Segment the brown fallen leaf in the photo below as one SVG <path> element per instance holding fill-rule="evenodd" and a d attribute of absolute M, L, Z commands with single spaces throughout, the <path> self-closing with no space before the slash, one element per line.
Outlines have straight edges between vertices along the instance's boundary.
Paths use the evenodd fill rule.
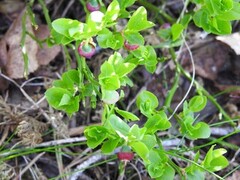
<path fill-rule="evenodd" d="M 9 17 L 13 17 L 11 18 L 17 17 L 17 16 L 21 10 L 25 7 L 25 3 L 23 1 L 19 0 L 1 0 L 0 3 L 0 13 L 7 15 Z"/>
<path fill-rule="evenodd" d="M 0 68 L 4 69 L 4 71 L 9 78 L 18 79 L 24 77 L 24 63 L 21 46 L 20 46 L 22 34 L 22 17 L 26 11 L 24 9 L 15 21 L 13 23 L 7 32 L 4 36 L 0 41 Z M 39 65 L 47 65 L 51 61 L 58 55 L 61 50 L 59 46 L 48 47 L 46 43 L 43 43 L 43 47 L 41 49 L 37 42 L 30 37 L 31 36 L 26 35 L 25 44 L 25 50 L 28 56 L 29 60 L 28 72 L 31 73 L 38 69 Z M 27 18 L 26 23 L 26 28 L 28 32 L 35 35 L 37 39 L 42 40 L 46 39 L 49 35 L 49 28 L 45 25 L 39 25 L 37 30 L 34 30 L 32 26 L 29 18 Z"/>
<path fill-rule="evenodd" d="M 4 53 L 7 55 L 1 58 L 1 64 L 5 64 L 4 70 L 5 68 L 6 73 L 9 77 L 14 79 L 23 78 L 24 76 L 24 62 L 22 54 L 22 50 L 20 45 L 21 41 L 22 33 L 22 17 L 25 12 L 25 8 L 14 21 L 7 32 L 2 39 L 0 44 L 2 45 L 3 50 L 4 51 L 0 53 Z M 36 56 L 38 48 L 37 44 L 31 37 L 27 36 L 26 35 L 25 44 L 25 49 L 27 53 L 29 60 L 29 73 L 30 73 L 34 71 L 39 67 L 38 62 Z M 33 29 L 29 18 L 27 18 L 26 21 L 26 28 L 28 32 L 33 34 Z M 6 58 L 7 56 L 7 59 L 3 59 Z"/>
<path fill-rule="evenodd" d="M 50 63 L 59 53 L 61 49 L 60 46 L 56 46 L 48 47 L 48 46 L 45 42 L 42 49 L 39 46 L 37 54 L 37 58 L 39 65 L 46 65 Z M 47 38 L 50 34 L 49 30 L 47 25 L 39 25 L 37 30 L 34 30 L 35 35 L 39 40 L 43 40 Z"/>
<path fill-rule="evenodd" d="M 211 80 L 216 80 L 218 77 L 218 73 L 229 67 L 231 62 L 230 63 L 231 58 L 230 53 L 233 51 L 228 46 L 218 41 L 215 41 L 211 42 L 207 42 L 199 47 L 195 49 L 192 50 L 193 58 L 195 62 L 195 66 L 196 74 L 204 78 Z M 188 71 L 192 72 L 192 66 L 190 60 L 190 58 L 188 54 L 184 53 L 182 56 L 183 61 L 182 62 L 184 68 Z"/>
<path fill-rule="evenodd" d="M 235 52 L 238 55 L 240 55 L 240 33 L 233 33 L 233 34 L 222 36 L 217 36 L 216 39 L 225 43 L 231 47 Z"/>

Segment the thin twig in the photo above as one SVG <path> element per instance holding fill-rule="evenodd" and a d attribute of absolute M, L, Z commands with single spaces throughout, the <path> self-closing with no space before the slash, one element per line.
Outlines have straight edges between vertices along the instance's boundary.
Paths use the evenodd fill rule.
<path fill-rule="evenodd" d="M 15 176 L 15 180 L 17 180 L 21 179 L 22 175 L 36 162 L 39 158 L 45 154 L 45 152 L 43 152 L 41 153 L 34 158 L 20 173 L 16 178 Z"/>

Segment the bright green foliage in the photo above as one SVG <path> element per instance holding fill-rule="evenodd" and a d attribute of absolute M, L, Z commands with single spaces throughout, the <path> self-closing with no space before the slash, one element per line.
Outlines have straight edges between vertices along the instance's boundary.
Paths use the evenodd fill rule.
<path fill-rule="evenodd" d="M 204 180 L 205 178 L 205 173 L 204 169 L 206 169 L 209 171 L 213 172 L 218 171 L 228 166 L 228 160 L 222 155 L 226 153 L 226 150 L 221 148 L 220 149 L 216 149 L 214 150 L 215 145 L 213 145 L 209 150 L 206 155 L 204 159 L 201 164 L 202 166 L 202 168 L 201 168 L 195 164 L 192 164 L 185 169 L 185 170 L 187 174 L 187 179 L 192 180 L 196 180 L 194 179 L 200 180 Z M 194 161 L 196 163 L 198 163 L 200 154 L 201 153 L 197 152 Z"/>
<path fill-rule="evenodd" d="M 129 132 L 130 128 L 126 122 L 125 122 L 117 116 L 113 114 L 111 116 L 110 114 L 109 121 L 109 122 L 113 129 L 118 133 L 120 137 L 124 137 L 127 136 L 128 132 Z"/>
<path fill-rule="evenodd" d="M 177 41 L 175 40 L 179 39 L 180 35 L 181 35 L 183 30 L 184 30 L 184 28 L 182 24 L 176 23 L 177 24 L 173 24 L 171 28 L 172 38 L 173 41 Z"/>
<path fill-rule="evenodd" d="M 217 149 L 213 150 L 214 146 L 212 146 L 207 153 L 202 163 L 203 167 L 209 170 L 215 172 L 213 171 L 218 171 L 228 166 L 228 160 L 222 155 L 225 154 L 227 151 L 225 149 L 219 148 L 221 149 Z"/>
<path fill-rule="evenodd" d="M 232 0 L 204 0 L 200 9 L 194 14 L 193 19 L 196 25 L 202 28 L 207 32 L 217 34 L 230 34 L 232 29 L 230 20 L 231 21 L 240 19 L 240 3 Z M 196 4 L 199 1 L 195 1 Z"/>
<path fill-rule="evenodd" d="M 206 106 L 207 100 L 205 96 L 199 96 L 201 95 L 193 97 L 190 101 L 189 104 L 185 101 L 184 103 L 183 112 L 179 114 L 182 120 L 180 124 L 181 128 L 180 127 L 180 132 L 188 138 L 190 139 L 209 138 L 210 136 L 210 128 L 207 124 L 203 122 L 199 122 L 195 124 L 193 124 L 195 120 L 194 116 L 194 112 L 196 112 L 200 111 Z"/>
<path fill-rule="evenodd" d="M 103 19 L 103 23 L 106 25 L 108 25 L 108 24 L 113 22 L 118 18 L 120 10 L 120 8 L 119 4 L 117 0 L 113 0 L 108 7 L 106 13 L 105 11 L 105 15 Z"/>
<path fill-rule="evenodd" d="M 191 99 L 189 102 L 189 110 L 193 112 L 198 112 L 200 111 L 206 106 L 207 102 L 207 98 L 206 96 L 202 96 L 198 95 L 199 96 L 195 96 L 192 98 Z"/>
<path fill-rule="evenodd" d="M 51 88 L 46 91 L 45 95 L 47 100 L 50 105 L 56 109 L 65 111 L 67 114 L 71 115 L 79 109 L 79 105 L 80 95 L 75 95 L 78 91 L 79 81 L 78 71 L 74 70 L 70 70 L 70 71 L 64 73 L 61 80 L 57 80 L 53 82 L 54 87 Z"/>
<path fill-rule="evenodd" d="M 147 12 L 145 8 L 143 7 L 139 7 L 133 14 L 129 20 L 125 30 L 126 32 L 128 31 L 132 31 L 136 32 L 141 31 L 145 29 L 147 29 L 154 26 L 154 23 L 151 22 L 147 20 Z"/>
<path fill-rule="evenodd" d="M 119 108 L 115 108 L 115 111 L 121 116 L 125 119 L 131 121 L 135 121 L 140 119 L 137 117 L 137 116 L 130 112 L 118 109 Z"/>
<path fill-rule="evenodd" d="M 147 10 L 142 6 L 135 11 L 131 12 L 127 10 L 137 0 L 113 0 L 106 8 L 101 1 L 101 11 L 88 12 L 86 22 L 65 18 L 60 18 L 52 21 L 51 37 L 48 41 L 52 44 L 58 44 L 67 45 L 75 41 L 75 46 L 69 46 L 76 49 L 81 42 L 92 42 L 94 38 L 97 40 L 96 45 L 103 49 L 110 48 L 115 52 L 106 60 L 102 64 L 97 78 L 93 75 L 84 58 L 79 56 L 75 50 L 78 66 L 77 70 L 70 70 L 62 74 L 61 79 L 53 81 L 53 86 L 45 92 L 45 96 L 50 105 L 55 109 L 64 111 L 70 116 L 79 110 L 79 105 L 81 101 L 85 102 L 86 98 L 91 102 L 92 107 L 96 107 L 97 100 L 101 101 L 103 106 L 102 117 L 102 125 L 87 126 L 84 133 L 87 139 L 87 145 L 91 148 L 101 148 L 101 151 L 106 154 L 111 153 L 118 147 L 127 147 L 138 155 L 142 160 L 151 178 L 158 179 L 167 179 L 172 180 L 175 176 L 175 170 L 182 171 L 170 158 L 167 151 L 163 148 L 160 137 L 156 134 L 161 131 L 167 131 L 172 125 L 168 117 L 168 113 L 164 107 L 159 107 L 159 100 L 154 94 L 148 91 L 143 91 L 136 97 L 136 105 L 141 115 L 138 116 L 126 110 L 117 108 L 118 101 L 124 98 L 124 92 L 121 88 L 124 86 L 133 86 L 133 83 L 129 76 L 137 66 L 143 65 L 149 73 L 154 73 L 158 62 L 158 58 L 154 48 L 150 45 L 145 45 L 145 41 L 141 31 L 145 30 L 154 26 L 154 23 L 147 19 Z M 240 4 L 238 1 L 226 0 L 192 0 L 192 2 L 197 4 L 199 8 L 193 13 L 186 14 L 178 21 L 172 23 L 171 27 L 164 29 L 160 29 L 158 33 L 162 41 L 160 45 L 166 48 L 180 46 L 183 41 L 182 37 L 184 30 L 186 30 L 189 22 L 193 19 L 196 25 L 203 28 L 206 32 L 218 34 L 227 34 L 231 32 L 231 20 L 240 19 Z M 198 94 L 189 100 L 184 102 L 183 111 L 176 116 L 182 137 L 193 140 L 203 138 L 209 138 L 210 134 L 210 128 L 205 122 L 196 122 L 195 113 L 199 112 L 204 109 L 207 103 L 207 97 Z M 222 169 L 228 165 L 228 160 L 222 155 L 227 151 L 223 149 L 214 149 L 213 145 L 200 165 L 200 154 L 197 153 L 193 163 L 185 168 L 185 172 L 186 178 L 191 180 L 198 179 L 200 180 L 204 179 L 204 169 L 210 171 L 217 171 Z M 127 55 L 122 56 L 117 50 L 123 49 L 125 40 L 130 44 L 140 46 L 136 49 L 131 51 L 127 51 Z M 129 19 L 126 25 L 119 31 L 116 25 L 121 18 Z M 143 115 L 146 122 L 141 126 L 134 124 L 130 126 L 127 122 L 140 120 Z"/>
<path fill-rule="evenodd" d="M 101 72 L 99 75 L 99 82 L 103 90 L 116 90 L 120 88 L 120 86 L 122 86 L 128 83 L 128 81 L 126 81 L 127 74 L 131 72 L 136 66 L 136 65 L 132 63 L 124 62 L 124 60 L 119 53 L 116 52 L 114 55 L 110 56 L 110 58 L 102 64 L 101 68 Z"/>
<path fill-rule="evenodd" d="M 147 71 L 151 73 L 152 73 L 156 70 L 157 60 L 157 56 L 155 51 L 153 47 L 148 45 L 146 46 L 140 46 L 137 50 L 131 51 L 131 52 L 133 56 L 132 58 L 130 54 L 129 60 L 130 59 L 129 61 L 133 61 L 135 64 L 140 65 L 144 65 Z"/>
<path fill-rule="evenodd" d="M 153 134 L 157 131 L 160 130 L 162 131 L 170 128 L 171 127 L 171 123 L 168 120 L 167 116 L 164 111 L 161 111 L 157 113 L 147 119 L 147 121 L 144 126 L 145 127 L 147 128 L 147 133 Z"/>
<path fill-rule="evenodd" d="M 104 140 L 105 139 L 106 139 L 108 134 L 108 130 L 105 127 L 101 126 L 89 126 L 89 127 L 85 129 L 84 134 L 88 140 L 87 139 L 87 144 L 90 148 L 94 148 L 101 144 Z"/>
<path fill-rule="evenodd" d="M 103 30 L 98 33 L 97 40 L 99 44 L 100 47 L 105 48 L 111 48 L 115 50 L 117 50 L 121 48 L 123 46 L 124 40 L 123 36 L 118 32 L 114 33 L 109 30 L 110 29 L 104 28 Z"/>
<path fill-rule="evenodd" d="M 141 113 L 147 116 L 151 116 L 153 112 L 154 109 L 158 107 L 158 100 L 156 96 L 152 93 L 148 91 L 142 91 L 138 96 L 136 102 L 137 107 L 140 109 Z"/>

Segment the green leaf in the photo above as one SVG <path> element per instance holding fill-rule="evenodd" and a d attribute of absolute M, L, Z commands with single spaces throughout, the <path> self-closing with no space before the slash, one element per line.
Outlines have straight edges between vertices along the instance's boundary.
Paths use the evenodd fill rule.
<path fill-rule="evenodd" d="M 113 34 L 109 29 L 105 28 L 99 32 L 97 37 L 97 41 L 100 47 L 104 48 L 108 48 L 108 43 L 109 45 L 108 41 L 111 37 L 112 39 Z"/>
<path fill-rule="evenodd" d="M 144 91 L 141 92 L 137 97 L 136 104 L 139 109 L 140 109 L 141 106 L 147 103 L 149 104 L 149 108 L 153 110 L 153 109 L 157 108 L 159 103 L 158 104 L 158 100 L 157 98 L 154 94 L 149 91 L 144 90 Z"/>
<path fill-rule="evenodd" d="M 227 152 L 226 150 L 222 148 L 213 150 L 213 149 L 215 145 L 211 147 L 207 153 L 202 163 L 203 167 L 211 171 L 218 171 L 228 166 L 228 164 L 229 164 L 227 159 L 223 156 L 221 156 Z"/>
<path fill-rule="evenodd" d="M 189 110 L 193 111 L 194 112 L 198 112 L 204 109 L 207 103 L 207 97 L 205 96 L 197 95 L 199 96 L 195 96 L 192 98 L 191 99 L 189 102 Z"/>
<path fill-rule="evenodd" d="M 104 153 L 110 153 L 114 151 L 118 145 L 121 139 L 118 137 L 111 137 L 113 136 L 109 137 L 107 141 L 104 142 L 101 148 L 101 151 Z"/>
<path fill-rule="evenodd" d="M 175 171 L 170 165 L 166 164 L 165 163 L 164 170 L 163 174 L 159 177 L 157 178 L 160 179 L 164 179 L 169 180 L 174 179 L 175 175 Z"/>
<path fill-rule="evenodd" d="M 221 13 L 227 12 L 233 8 L 233 1 L 231 0 L 205 0 L 206 7 L 211 14 L 214 15 L 223 14 Z"/>
<path fill-rule="evenodd" d="M 130 128 L 127 123 L 124 122 L 124 121 L 114 114 L 112 114 L 111 116 L 110 114 L 109 121 L 112 127 L 117 133 L 120 137 L 126 137 L 130 129 Z"/>
<path fill-rule="evenodd" d="M 199 27 L 202 27 L 206 32 L 210 32 L 210 27 L 208 21 L 209 23 L 209 16 L 207 11 L 203 9 L 198 10 L 200 11 L 195 12 L 194 17 L 193 15 L 193 20 L 195 24 Z"/>
<path fill-rule="evenodd" d="M 76 70 L 70 70 L 62 74 L 62 76 L 60 80 L 55 80 L 53 83 L 54 86 L 56 87 L 60 87 L 65 89 L 69 89 L 68 90 L 73 92 L 75 91 L 74 87 L 75 89 L 74 85 L 79 85 L 79 72 Z"/>
<path fill-rule="evenodd" d="M 149 162 L 148 157 L 148 155 L 149 151 L 147 146 L 142 142 L 131 142 L 130 141 L 129 146 L 131 146 L 134 151 L 146 162 Z"/>
<path fill-rule="evenodd" d="M 78 111 L 79 107 L 79 103 L 80 99 L 79 96 L 75 96 L 75 98 L 72 93 L 65 89 L 57 87 L 52 87 L 45 92 L 45 96 L 49 104 L 54 108 L 58 110 L 62 110 L 66 112 L 67 114 L 71 116 L 73 113 Z"/>
<path fill-rule="evenodd" d="M 107 24 L 112 22 L 115 21 L 118 17 L 120 11 L 120 7 L 118 2 L 117 0 L 113 0 L 108 7 L 104 17 L 103 20 L 104 23 Z"/>
<path fill-rule="evenodd" d="M 211 134 L 211 130 L 209 126 L 207 126 L 209 125 L 203 122 L 200 122 L 198 123 L 194 126 L 193 126 L 189 124 L 187 124 L 188 128 L 191 131 L 187 133 L 187 137 L 191 139 L 200 139 L 200 138 L 204 139 L 209 138 Z"/>
<path fill-rule="evenodd" d="M 239 20 L 240 18 L 240 12 L 239 14 L 240 10 L 240 3 L 238 2 L 233 2 L 233 8 L 229 11 L 223 13 L 216 16 L 217 18 L 223 20 L 228 21 Z"/>
<path fill-rule="evenodd" d="M 106 90 L 116 90 L 120 88 L 120 81 L 118 76 L 116 75 L 112 75 L 111 77 L 101 78 L 99 81 L 102 88 Z"/>
<path fill-rule="evenodd" d="M 99 75 L 99 80 L 103 79 L 104 78 L 110 77 L 114 75 L 116 75 L 114 68 L 114 66 L 110 63 L 107 61 L 105 61 L 101 66 L 100 68 L 101 72 Z"/>
<path fill-rule="evenodd" d="M 55 31 L 63 35 L 68 37 L 72 37 L 74 34 L 75 33 L 71 33 L 71 29 L 77 29 L 79 30 L 81 26 L 82 23 L 76 20 L 74 20 L 66 18 L 59 18 L 57 19 L 52 22 L 52 26 Z"/>
<path fill-rule="evenodd" d="M 157 56 L 155 51 L 153 47 L 151 46 L 146 46 L 146 59 L 144 64 L 146 68 L 147 71 L 151 73 L 155 72 L 157 63 Z"/>
<path fill-rule="evenodd" d="M 121 63 L 119 64 L 114 67 L 115 69 L 116 74 L 120 77 L 120 78 L 125 76 L 129 73 L 133 71 L 133 70 L 136 66 L 135 64 L 131 63 Z"/>
<path fill-rule="evenodd" d="M 188 172 L 187 170 L 187 179 L 190 180 L 205 180 L 205 172 L 204 172 L 200 169 L 193 169 L 195 170 Z"/>
<path fill-rule="evenodd" d="M 172 25 L 171 29 L 172 37 L 173 42 L 174 41 L 178 39 L 179 39 L 179 38 L 181 35 L 184 29 L 184 26 L 182 24 L 176 23 Z"/>
<path fill-rule="evenodd" d="M 50 42 L 55 45 L 56 44 L 61 44 L 66 45 L 73 41 L 75 39 L 71 37 L 68 37 L 57 32 L 53 29 L 51 31 L 51 36 L 54 38 L 50 40 L 55 42 Z"/>
<path fill-rule="evenodd" d="M 115 111 L 121 116 L 125 119 L 129 121 L 135 121 L 140 119 L 137 117 L 137 116 L 130 112 L 118 109 L 119 108 L 115 108 Z"/>
<path fill-rule="evenodd" d="M 129 31 L 131 32 L 125 32 L 124 35 L 125 39 L 131 44 L 144 45 L 144 39 L 142 35 L 138 32 L 133 32 Z"/>
<path fill-rule="evenodd" d="M 139 31 L 150 28 L 154 26 L 154 23 L 151 22 L 147 20 L 147 12 L 145 8 L 141 6 L 141 7 L 138 8 L 133 14 L 129 20 L 125 31 Z"/>
<path fill-rule="evenodd" d="M 102 126 L 89 126 L 84 130 L 84 134 L 87 139 L 87 144 L 90 148 L 94 148 L 101 144 L 104 140 L 105 139 L 107 138 L 108 132 L 106 128 Z"/>
<path fill-rule="evenodd" d="M 157 178 L 162 176 L 164 171 L 164 164 L 157 163 L 154 163 L 150 164 L 147 168 L 148 172 L 152 179 L 153 178 Z"/>
<path fill-rule="evenodd" d="M 124 42 L 124 38 L 122 37 L 121 33 L 117 32 L 116 33 L 112 33 L 111 36 L 108 37 L 108 39 L 106 39 L 106 47 L 107 47 L 111 48 L 115 50 L 119 49 L 123 46 Z"/>
<path fill-rule="evenodd" d="M 152 164 L 157 164 L 163 161 L 165 158 L 166 157 L 167 157 L 165 153 L 164 155 L 165 157 L 161 157 L 160 158 L 159 151 L 157 149 L 151 148 L 153 149 L 149 150 L 149 154 L 148 157 L 151 165 Z"/>
<path fill-rule="evenodd" d="M 58 106 L 60 107 L 61 106 L 68 105 L 69 104 L 71 100 L 71 96 L 68 94 L 64 94 L 61 99 Z"/>
<path fill-rule="evenodd" d="M 184 28 L 188 28 L 187 27 L 192 18 L 193 17 L 189 14 L 185 14 L 182 19 L 181 18 L 180 24 L 182 24 Z"/>
<path fill-rule="evenodd" d="M 113 90 L 104 90 L 103 88 L 102 93 L 102 101 L 107 104 L 115 104 L 120 98 L 118 92 Z"/>
<path fill-rule="evenodd" d="M 154 134 L 156 131 L 161 130 L 165 130 L 171 127 L 171 123 L 169 122 L 167 117 L 165 113 L 163 112 L 165 111 L 161 111 L 157 114 L 156 114 L 149 118 L 148 119 L 144 126 L 145 127 L 147 128 L 147 133 Z"/>
<path fill-rule="evenodd" d="M 155 135 L 144 135 L 141 141 L 142 142 L 148 147 L 149 151 L 156 146 L 157 142 Z"/>
<path fill-rule="evenodd" d="M 46 98 L 49 104 L 56 109 L 59 109 L 59 105 L 63 96 L 66 94 L 66 95 L 71 96 L 71 93 L 65 89 L 56 87 L 51 87 L 53 88 L 48 89 L 45 93 Z"/>
<path fill-rule="evenodd" d="M 146 128 L 139 128 L 139 126 L 135 124 L 130 128 L 128 135 L 128 139 L 130 142 L 133 141 L 141 141 L 144 136 L 145 132 L 146 132 Z"/>

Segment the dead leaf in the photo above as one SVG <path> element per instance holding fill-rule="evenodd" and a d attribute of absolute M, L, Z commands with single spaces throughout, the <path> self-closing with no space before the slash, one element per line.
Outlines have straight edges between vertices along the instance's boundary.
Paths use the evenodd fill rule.
<path fill-rule="evenodd" d="M 23 8 L 24 8 L 25 4 L 23 1 L 19 0 L 2 0 L 4 1 L 0 1 L 0 12 L 7 15 L 12 17 L 16 17 Z"/>
<path fill-rule="evenodd" d="M 232 51 L 229 47 L 222 43 L 217 41 L 212 41 L 214 42 L 208 42 L 193 50 L 192 51 L 193 57 L 195 64 L 195 66 L 196 74 L 204 78 L 208 79 L 213 80 L 217 79 L 218 75 L 218 73 L 222 71 L 230 66 L 230 61 L 231 57 L 230 56 L 230 52 Z M 190 59 L 190 56 L 186 53 L 185 52 L 182 56 L 183 61 L 182 62 L 183 65 L 185 69 L 191 72 L 192 72 L 192 67 Z"/>
<path fill-rule="evenodd" d="M 13 24 L 11 26 L 0 42 L 0 68 L 3 68 L 7 75 L 11 78 L 16 79 L 24 77 L 24 62 L 21 48 L 20 46 L 22 34 L 22 17 L 25 12 L 25 10 L 21 12 L 18 18 L 14 20 Z M 47 65 L 51 61 L 58 55 L 61 50 L 59 46 L 48 47 L 46 43 L 43 43 L 43 48 L 40 48 L 36 41 L 31 38 L 31 37 L 27 35 L 25 40 L 25 44 L 26 52 L 28 56 L 29 60 L 29 70 L 28 68 L 29 73 L 33 72 L 38 69 L 39 65 Z M 28 32 L 35 35 L 37 39 L 42 40 L 46 39 L 50 33 L 47 25 L 39 25 L 38 29 L 34 30 L 28 17 L 26 23 L 26 28 Z"/>
<path fill-rule="evenodd" d="M 4 63 L 6 62 L 5 69 L 6 73 L 9 77 L 14 79 L 23 78 L 24 76 L 24 62 L 20 45 L 22 34 L 22 17 L 25 12 L 25 10 L 23 10 L 16 20 L 15 19 L 13 23 L 1 41 L 5 41 L 0 43 L 4 47 L 2 47 L 5 51 L 7 59 L 4 59 L 0 61 Z M 31 37 L 27 36 L 26 35 L 25 44 L 25 48 L 28 55 L 29 61 L 29 73 L 33 72 L 34 71 L 39 67 L 38 62 L 36 56 L 38 48 L 37 44 Z M 27 18 L 26 23 L 26 28 L 28 32 L 33 34 L 33 29 L 31 25 L 29 18 Z"/>
<path fill-rule="evenodd" d="M 59 53 L 61 49 L 60 46 L 55 45 L 57 46 L 48 47 L 48 46 L 45 42 L 42 49 L 39 46 L 37 54 L 37 58 L 39 65 L 46 65 L 54 59 Z M 38 40 L 43 40 L 47 38 L 50 34 L 49 30 L 47 25 L 39 25 L 38 29 L 34 31 L 36 38 L 40 39 Z"/>
<path fill-rule="evenodd" d="M 225 43 L 231 47 L 235 52 L 238 55 L 240 55 L 240 33 L 233 33 L 233 34 L 222 36 L 217 36 L 216 39 Z"/>

